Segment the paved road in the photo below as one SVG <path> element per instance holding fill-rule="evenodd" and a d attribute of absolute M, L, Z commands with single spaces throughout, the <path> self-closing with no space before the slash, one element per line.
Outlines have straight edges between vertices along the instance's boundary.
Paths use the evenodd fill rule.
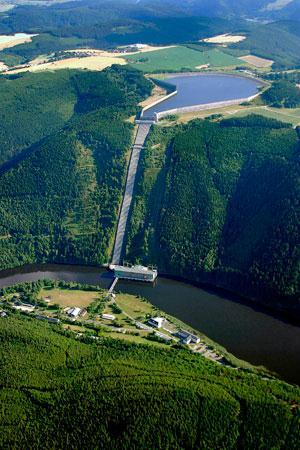
<path fill-rule="evenodd" d="M 112 260 L 112 264 L 120 264 L 124 242 L 125 233 L 128 221 L 131 203 L 132 203 L 133 193 L 137 170 L 141 152 L 143 146 L 147 136 L 150 130 L 151 123 L 141 123 L 138 127 L 136 138 L 133 146 L 129 165 L 124 196 L 120 213 L 118 225 L 113 254 Z"/>

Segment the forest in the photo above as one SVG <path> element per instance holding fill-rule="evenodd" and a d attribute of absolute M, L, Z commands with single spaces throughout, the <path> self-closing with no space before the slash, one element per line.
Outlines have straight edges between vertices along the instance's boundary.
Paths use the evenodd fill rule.
<path fill-rule="evenodd" d="M 137 103 L 150 94 L 152 86 L 137 70 L 115 66 L 103 72 L 92 72 L 60 71 L 54 74 L 25 74 L 16 80 L 4 79 L 9 88 L 6 92 L 6 104 L 11 100 L 10 107 L 2 109 L 4 117 L 2 133 L 2 159 L 15 155 L 15 157 L 0 167 L 0 269 L 36 262 L 62 262 L 100 264 L 108 260 L 112 245 L 125 176 L 127 153 L 131 145 L 133 126 L 125 120 L 137 112 Z M 20 84 L 25 88 L 22 96 L 25 100 L 20 112 L 15 111 L 19 125 L 14 136 L 15 123 L 12 118 L 13 107 L 18 103 Z M 47 86 L 50 92 L 48 110 L 43 110 L 47 90 L 42 87 Z M 42 104 L 36 104 L 41 97 Z"/>
<path fill-rule="evenodd" d="M 300 316 L 299 289 L 299 247 L 297 241 L 299 234 L 299 139 L 296 131 L 285 124 L 259 116 L 252 115 L 244 118 L 228 119 L 218 123 L 200 119 L 175 127 L 157 127 L 150 136 L 141 166 L 127 242 L 127 259 L 157 265 L 159 272 L 225 288 L 262 302 L 269 307 Z"/>
<path fill-rule="evenodd" d="M 235 56 L 239 56 L 252 53 L 275 61 L 274 68 L 300 68 L 300 38 L 296 12 L 284 18 L 289 20 L 267 21 L 266 23 L 259 21 L 246 21 L 243 11 L 239 15 L 236 11 L 247 9 L 246 2 L 237 2 L 233 8 L 232 1 L 224 5 L 224 0 L 213 7 L 212 2 L 196 2 L 164 2 L 153 0 L 145 2 L 104 0 L 99 3 L 93 0 L 75 1 L 77 2 L 56 3 L 48 7 L 39 7 L 22 4 L 0 16 L 0 33 L 5 34 L 23 31 L 38 34 L 31 43 L 27 43 L 3 50 L 0 54 L 0 59 L 9 65 L 26 62 L 38 56 L 66 49 L 79 47 L 108 48 L 140 42 L 159 45 L 187 43 L 198 43 L 199 39 L 230 32 L 246 35 L 248 39 L 221 49 Z M 224 8 L 224 13 L 220 13 Z"/>
<path fill-rule="evenodd" d="M 296 84 L 289 80 L 281 79 L 273 82 L 272 86 L 263 93 L 261 97 L 268 105 L 279 108 L 283 107 L 288 108 L 295 108 L 300 106 L 300 89 L 296 85 Z"/>
<path fill-rule="evenodd" d="M 299 388 L 275 379 L 263 378 L 250 370 L 235 370 L 212 362 L 183 348 L 171 348 L 161 349 L 145 344 L 132 344 L 116 339 L 109 339 L 101 332 L 97 341 L 87 337 L 78 337 L 71 331 L 65 330 L 59 325 L 52 325 L 11 312 L 8 316 L 0 318 L 1 393 L 0 398 L 0 448 L 80 449 L 84 448 L 129 449 L 137 448 L 150 450 L 159 448 L 186 449 L 238 449 L 271 448 L 275 450 L 297 450 L 299 446 L 299 409 L 300 393 Z"/>

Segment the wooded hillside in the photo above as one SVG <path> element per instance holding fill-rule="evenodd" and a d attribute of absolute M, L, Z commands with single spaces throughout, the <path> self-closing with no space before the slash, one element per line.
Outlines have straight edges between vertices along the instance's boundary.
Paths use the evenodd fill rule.
<path fill-rule="evenodd" d="M 17 151 L 26 142 L 33 144 L 22 149 L 16 160 L 10 161 L 0 169 L 0 269 L 36 262 L 64 262 L 98 264 L 107 261 L 111 249 L 126 170 L 126 153 L 130 149 L 133 127 L 124 120 L 137 112 L 137 103 L 151 92 L 151 84 L 136 71 L 118 66 L 104 72 L 59 72 L 51 75 L 47 83 L 56 83 L 57 94 L 53 103 L 53 110 L 48 119 L 49 127 L 44 123 L 41 129 L 38 117 L 33 117 L 43 105 L 31 110 L 30 94 L 40 79 L 45 83 L 45 75 L 24 75 L 24 82 L 29 88 L 24 91 L 25 102 L 23 114 L 19 115 L 20 122 L 16 141 L 10 146 Z M 72 99 L 69 104 L 74 113 L 60 130 L 52 132 L 59 124 L 59 105 L 65 105 L 71 95 Z M 13 124 L 3 121 L 8 134 L 13 132 Z M 42 132 L 50 134 L 34 144 Z M 54 116 L 57 124 L 51 128 L 51 120 Z M 17 84 L 17 93 L 20 79 L 8 82 Z M 31 118 L 32 128 L 27 119 L 27 113 Z M 47 122 L 47 117 L 45 113 L 42 121 Z M 55 84 L 50 88 L 55 91 Z"/>
<path fill-rule="evenodd" d="M 297 242 L 299 235 L 299 142 L 296 131 L 276 121 L 256 116 L 249 116 L 242 119 L 232 119 L 217 123 L 199 120 L 174 128 L 156 128 L 149 140 L 147 150 L 144 155 L 128 239 L 127 258 L 146 263 L 156 263 L 160 271 L 198 281 L 211 283 L 240 293 L 250 298 L 256 298 L 275 308 L 292 311 L 300 315 L 299 295 L 299 249 Z"/>
<path fill-rule="evenodd" d="M 206 450 L 221 448 L 238 449 L 271 448 L 275 450 L 297 450 L 299 446 L 299 389 L 277 380 L 264 379 L 254 373 L 223 367 L 189 351 L 172 348 L 164 350 L 148 345 L 131 344 L 106 338 L 102 333 L 98 342 L 89 338 L 76 339 L 73 333 L 62 330 L 58 325 L 50 325 L 11 313 L 9 317 L 0 319 L 1 392 L 0 399 L 0 448 L 70 449 L 94 448 L 117 449 L 189 449 L 194 448 Z"/>

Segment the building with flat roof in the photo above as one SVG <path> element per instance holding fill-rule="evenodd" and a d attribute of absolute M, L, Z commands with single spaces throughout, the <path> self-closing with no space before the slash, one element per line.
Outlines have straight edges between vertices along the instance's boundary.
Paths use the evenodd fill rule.
<path fill-rule="evenodd" d="M 114 276 L 121 279 L 126 279 L 133 280 L 150 282 L 154 282 L 157 277 L 158 273 L 156 269 L 151 269 L 147 267 L 140 265 L 135 265 L 130 267 L 110 264 L 109 269 L 114 271 Z"/>
<path fill-rule="evenodd" d="M 161 328 L 165 322 L 165 318 L 160 317 L 156 317 L 154 318 L 150 318 L 148 321 L 149 325 L 150 325 L 156 328 Z"/>
<path fill-rule="evenodd" d="M 105 313 L 101 315 L 102 318 L 106 320 L 110 320 L 113 321 L 117 318 L 113 315 L 111 314 L 105 314 Z"/>
<path fill-rule="evenodd" d="M 196 344 L 200 342 L 200 338 L 197 336 L 187 331 L 183 330 L 180 330 L 176 332 L 175 335 L 180 338 L 181 342 L 184 344 Z"/>

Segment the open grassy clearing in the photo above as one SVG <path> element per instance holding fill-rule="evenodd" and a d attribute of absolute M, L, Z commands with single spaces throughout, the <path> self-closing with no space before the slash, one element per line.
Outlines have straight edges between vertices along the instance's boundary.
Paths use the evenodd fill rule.
<path fill-rule="evenodd" d="M 116 298 L 117 303 L 122 309 L 126 311 L 126 313 L 135 318 L 139 317 L 142 314 L 154 314 L 157 310 L 149 303 L 138 297 L 131 295 L 123 293 L 119 293 Z"/>
<path fill-rule="evenodd" d="M 88 306 L 98 298 L 99 298 L 99 293 L 94 291 L 73 290 L 65 289 L 52 289 L 48 290 L 43 288 L 40 293 L 40 298 L 45 300 L 46 299 L 50 300 L 51 304 L 58 304 L 61 308 L 68 307 L 79 307 L 84 308 Z"/>
<path fill-rule="evenodd" d="M 228 34 L 223 34 L 208 38 L 201 40 L 200 42 L 202 41 L 207 43 L 218 44 L 231 44 L 240 42 L 246 39 L 246 36 L 240 35 L 233 35 L 226 33 Z"/>
<path fill-rule="evenodd" d="M 242 117 L 252 113 L 258 114 L 292 124 L 294 126 L 300 125 L 300 108 L 291 109 L 283 108 L 273 108 L 265 106 L 251 106 L 233 105 L 223 108 L 216 108 L 208 110 L 193 112 L 182 114 L 177 115 L 173 122 L 167 120 L 163 120 L 159 123 L 162 125 L 165 125 L 173 123 L 176 121 L 178 123 L 185 123 L 191 120 L 198 118 L 202 119 L 210 116 L 216 114 L 221 114 L 225 117 L 230 117 L 234 116 L 238 117 Z"/>
<path fill-rule="evenodd" d="M 211 67 L 235 67 L 241 64 L 240 60 L 217 49 L 214 49 L 202 52 L 198 51 L 182 46 L 178 46 L 158 51 L 149 52 L 146 54 L 128 55 L 124 57 L 130 65 L 146 73 L 152 73 L 162 71 L 170 71 L 193 70 L 198 67 L 204 65 L 208 65 Z"/>

